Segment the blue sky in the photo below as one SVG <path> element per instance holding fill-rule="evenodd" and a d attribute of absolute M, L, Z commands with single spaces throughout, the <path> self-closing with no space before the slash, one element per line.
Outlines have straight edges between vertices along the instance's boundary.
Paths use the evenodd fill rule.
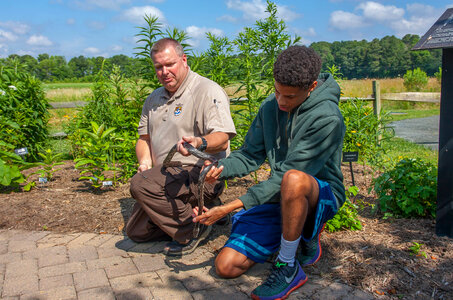
<path fill-rule="evenodd" d="M 208 31 L 234 39 L 245 26 L 252 26 L 257 19 L 266 17 L 265 11 L 266 5 L 265 0 L 212 0 L 208 1 L 180 0 L 0 0 L 0 57 L 6 57 L 11 54 L 29 54 L 36 57 L 40 53 L 65 56 L 68 60 L 74 56 L 83 55 L 87 57 L 99 56 L 110 57 L 117 54 L 132 56 L 136 45 L 137 26 L 143 25 L 143 17 L 145 13 L 158 16 L 161 22 L 171 28 L 175 27 L 187 31 L 191 38 L 190 42 L 198 52 L 206 50 L 208 44 L 204 35 Z M 357 0 L 321 0 L 313 1 L 293 0 L 283 1 L 274 1 L 278 6 L 280 17 L 284 19 L 291 34 L 298 34 L 307 45 L 313 42 L 322 41 L 359 40 L 363 39 L 370 40 L 388 35 L 403 36 L 408 33 L 423 35 L 448 7 L 453 7 L 453 0 L 394 0 L 375 0 L 371 1 Z"/>

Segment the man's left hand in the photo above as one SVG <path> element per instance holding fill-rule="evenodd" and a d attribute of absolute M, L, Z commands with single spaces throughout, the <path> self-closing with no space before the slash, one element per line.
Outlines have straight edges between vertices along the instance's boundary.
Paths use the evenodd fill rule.
<path fill-rule="evenodd" d="M 213 224 L 220 219 L 225 216 L 229 213 L 225 206 L 216 206 L 210 209 L 204 208 L 204 213 L 193 218 L 193 222 L 198 222 L 202 224 L 208 225 L 208 226 Z M 198 208 L 194 208 L 194 213 L 198 214 Z"/>

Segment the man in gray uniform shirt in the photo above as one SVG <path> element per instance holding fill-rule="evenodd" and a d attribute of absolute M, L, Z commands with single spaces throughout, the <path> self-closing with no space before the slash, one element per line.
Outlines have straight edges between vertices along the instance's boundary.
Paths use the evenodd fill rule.
<path fill-rule="evenodd" d="M 182 144 L 185 140 L 198 149 L 214 155 L 219 159 L 226 157 L 229 152 L 229 140 L 236 134 L 229 107 L 229 98 L 223 89 L 214 82 L 191 71 L 187 63 L 187 58 L 180 43 L 170 38 L 165 38 L 158 41 L 153 45 L 150 53 L 159 81 L 164 86 L 154 90 L 144 103 L 138 129 L 139 138 L 135 147 L 139 165 L 137 174 L 131 179 L 131 193 L 136 201 L 132 214 L 126 226 L 126 234 L 135 242 L 144 242 L 169 236 L 174 240 L 166 245 L 164 250 L 167 255 L 181 255 L 191 253 L 209 233 L 212 227 L 203 225 L 199 237 L 193 238 L 193 208 L 196 204 L 198 195 L 197 184 L 203 161 L 189 154 Z M 205 200 L 207 205 L 219 196 L 223 189 L 223 182 L 205 183 Z M 173 159 L 181 162 L 183 166 L 162 168 L 162 163 L 169 151 L 177 143 L 178 150 Z"/>

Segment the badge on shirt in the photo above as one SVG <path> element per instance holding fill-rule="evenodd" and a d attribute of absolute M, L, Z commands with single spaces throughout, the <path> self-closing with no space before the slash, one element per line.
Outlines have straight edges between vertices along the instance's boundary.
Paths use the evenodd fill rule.
<path fill-rule="evenodd" d="M 174 112 L 174 116 L 179 116 L 181 114 L 182 110 L 182 104 L 176 104 L 176 106 Z"/>

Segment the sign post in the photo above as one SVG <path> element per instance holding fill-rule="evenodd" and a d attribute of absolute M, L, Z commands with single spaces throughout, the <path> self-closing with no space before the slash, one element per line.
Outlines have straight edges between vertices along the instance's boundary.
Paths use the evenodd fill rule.
<path fill-rule="evenodd" d="M 345 162 L 349 162 L 350 169 L 352 180 L 352 185 L 355 186 L 354 174 L 353 173 L 352 162 L 357 162 L 358 160 L 358 152 L 356 151 L 354 152 L 343 152 L 343 157 L 342 161 Z"/>
<path fill-rule="evenodd" d="M 453 121 L 452 123 L 453 110 L 453 8 L 446 10 L 444 13 L 412 49 L 413 50 L 433 49 L 442 48 L 442 70 L 441 93 L 440 118 L 439 129 L 439 149 L 438 172 L 437 202 L 436 217 L 436 234 L 440 236 L 447 236 L 453 239 Z"/>

